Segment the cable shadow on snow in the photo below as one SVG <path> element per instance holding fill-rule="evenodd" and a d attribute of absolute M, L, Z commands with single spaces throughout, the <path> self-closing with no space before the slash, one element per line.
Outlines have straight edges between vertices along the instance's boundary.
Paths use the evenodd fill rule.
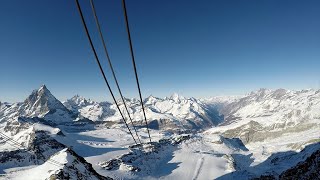
<path fill-rule="evenodd" d="M 81 156 L 86 157 L 101 155 L 109 152 L 127 149 L 127 148 L 116 147 L 112 147 L 112 143 L 116 141 L 109 140 L 102 138 L 94 137 L 86 135 L 74 133 L 75 134 L 71 133 L 72 134 L 66 134 L 66 136 L 56 136 L 55 139 L 69 147 Z"/>

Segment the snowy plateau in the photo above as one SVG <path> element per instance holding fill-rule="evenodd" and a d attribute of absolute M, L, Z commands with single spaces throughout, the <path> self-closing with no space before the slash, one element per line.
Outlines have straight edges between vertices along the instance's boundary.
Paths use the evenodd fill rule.
<path fill-rule="evenodd" d="M 138 138 L 130 121 L 126 119 L 136 140 L 140 140 L 142 144 L 136 145 L 120 115 L 115 104 L 108 102 L 96 102 L 77 95 L 64 102 L 59 101 L 44 85 L 33 91 L 25 101 L 16 103 L 0 102 L 0 179 L 21 179 L 25 180 L 66 179 L 189 179 L 305 179 L 320 179 L 320 90 L 314 90 L 310 89 L 297 91 L 281 89 L 273 90 L 261 89 L 242 96 L 204 98 L 200 99 L 183 97 L 177 94 L 164 98 L 149 96 L 144 100 L 144 104 L 152 141 L 150 143 L 140 103 L 138 99 L 125 99 L 133 123 L 137 130 Z M 120 109 L 127 118 L 124 104 L 119 100 Z"/>

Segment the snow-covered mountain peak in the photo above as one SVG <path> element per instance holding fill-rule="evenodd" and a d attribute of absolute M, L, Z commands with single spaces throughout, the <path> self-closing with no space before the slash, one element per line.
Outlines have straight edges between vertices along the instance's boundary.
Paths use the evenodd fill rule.
<path fill-rule="evenodd" d="M 52 95 L 45 85 L 42 85 L 38 90 L 34 90 L 28 97 L 24 102 L 23 105 L 22 110 L 23 110 L 22 114 L 26 116 L 33 116 L 42 117 L 46 114 L 51 110 L 55 111 L 58 109 L 62 110 L 66 110 L 66 109 L 63 104 Z"/>
<path fill-rule="evenodd" d="M 253 91 L 249 93 L 249 96 L 258 96 L 262 97 L 271 92 L 273 90 L 265 88 L 261 88 L 255 91 Z"/>
<path fill-rule="evenodd" d="M 48 91 L 48 90 L 45 84 L 42 84 L 38 90 L 40 91 L 43 90 Z"/>
<path fill-rule="evenodd" d="M 75 113 L 78 113 L 78 110 L 84 107 L 91 105 L 98 104 L 98 103 L 89 99 L 84 98 L 84 97 L 77 94 L 78 95 L 73 96 L 72 98 L 68 99 L 67 100 L 63 102 L 63 104 L 66 108 Z"/>
<path fill-rule="evenodd" d="M 288 126 L 289 127 L 301 123 L 307 124 L 308 123 L 312 123 L 320 117 L 318 112 L 320 99 L 320 94 L 317 94 L 317 91 L 313 90 L 294 91 L 282 89 L 271 90 L 267 89 L 260 89 L 260 90 L 253 92 L 246 96 L 234 102 L 229 104 L 222 109 L 221 113 L 225 115 L 225 121 L 244 122 L 248 122 L 251 120 L 257 122 L 266 126 L 271 126 L 275 124 L 275 126 L 284 128 Z M 241 121 L 245 119 L 248 121 Z M 283 124 L 280 126 L 276 124 Z"/>
<path fill-rule="evenodd" d="M 253 91 L 243 98 L 249 100 L 249 99 L 253 101 L 258 101 L 262 100 L 263 101 L 267 99 L 273 99 L 278 100 L 287 98 L 293 95 L 294 92 L 289 90 L 283 89 L 282 88 L 274 90 L 270 89 L 262 88 L 256 91 Z"/>
<path fill-rule="evenodd" d="M 31 94 L 27 97 L 25 101 L 21 103 L 15 103 L 11 105 L 4 108 L 2 114 L 0 111 L 0 119 L 10 119 L 7 121 L 17 121 L 19 117 L 40 118 L 52 123 L 53 124 L 58 124 L 66 122 L 70 122 L 75 119 L 75 114 L 71 113 L 61 102 L 52 95 L 45 85 L 42 85 L 39 89 L 33 90 Z"/>
<path fill-rule="evenodd" d="M 145 99 L 144 104 L 153 104 L 159 101 L 160 100 L 162 99 L 155 97 L 151 95 Z"/>
<path fill-rule="evenodd" d="M 77 94 L 77 95 L 74 96 L 70 99 L 69 100 L 73 102 L 79 106 L 90 104 L 95 103 L 89 99 L 84 98 L 84 97 Z"/>
<path fill-rule="evenodd" d="M 180 95 L 177 93 L 173 93 L 170 97 L 169 99 L 173 100 L 175 102 L 179 102 L 187 99 L 181 95 Z"/>

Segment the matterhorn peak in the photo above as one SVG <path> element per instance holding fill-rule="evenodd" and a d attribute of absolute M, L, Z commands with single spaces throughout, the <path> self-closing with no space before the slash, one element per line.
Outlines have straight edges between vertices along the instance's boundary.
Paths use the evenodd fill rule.
<path fill-rule="evenodd" d="M 24 107 L 25 115 L 28 116 L 36 116 L 40 117 L 44 115 L 50 111 L 51 110 L 61 109 L 62 110 L 66 110 L 66 109 L 63 104 L 52 95 L 45 85 L 42 85 L 38 90 L 34 90 L 24 102 Z"/>
<path fill-rule="evenodd" d="M 45 84 L 42 84 L 39 89 L 40 90 L 44 89 L 42 90 L 48 90 Z"/>
<path fill-rule="evenodd" d="M 53 96 L 49 90 L 47 88 L 45 84 L 43 84 L 43 86 L 42 84 L 38 90 L 34 90 L 31 95 L 34 94 L 38 95 L 39 97 L 39 95 L 42 96 L 48 96 L 53 97 Z"/>

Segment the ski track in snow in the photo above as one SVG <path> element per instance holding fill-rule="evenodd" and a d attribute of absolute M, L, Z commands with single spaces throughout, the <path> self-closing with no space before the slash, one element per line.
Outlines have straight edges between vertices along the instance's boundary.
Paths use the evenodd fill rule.
<path fill-rule="evenodd" d="M 196 168 L 194 172 L 194 176 L 193 176 L 192 180 L 197 180 L 200 173 L 202 169 L 204 162 L 204 157 L 203 156 L 197 161 L 197 165 Z"/>

